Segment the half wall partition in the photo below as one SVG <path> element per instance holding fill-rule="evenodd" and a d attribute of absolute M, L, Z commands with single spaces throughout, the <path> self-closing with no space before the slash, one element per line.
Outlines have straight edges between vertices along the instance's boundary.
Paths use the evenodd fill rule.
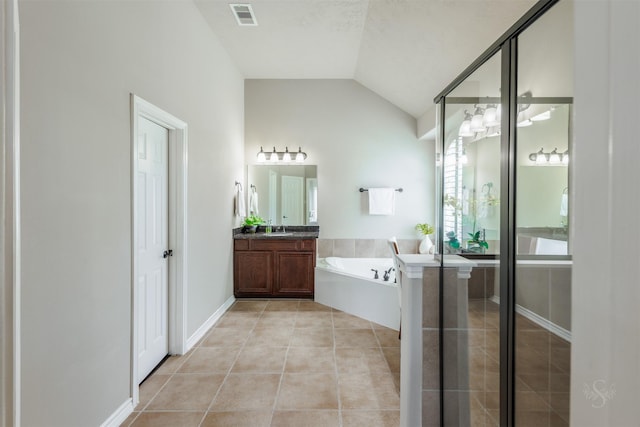
<path fill-rule="evenodd" d="M 437 249 L 439 254 L 458 254 L 477 263 L 469 280 L 466 304 L 455 306 L 465 310 L 465 325 L 450 321 L 461 313 L 452 313 L 446 297 L 456 282 L 447 282 L 444 265 L 440 266 L 440 414 L 423 413 L 423 425 L 430 425 L 430 419 L 443 426 L 568 426 L 571 334 L 571 230 L 572 98 L 573 81 L 572 4 L 569 0 L 543 0 L 537 4 L 435 99 L 438 109 L 437 139 L 438 207 Z"/>

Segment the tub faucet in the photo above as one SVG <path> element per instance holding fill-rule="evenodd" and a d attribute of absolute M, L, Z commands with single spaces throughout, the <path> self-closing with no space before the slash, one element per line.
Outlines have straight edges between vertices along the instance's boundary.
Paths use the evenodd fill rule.
<path fill-rule="evenodd" d="M 374 279 L 379 279 L 378 270 L 374 269 L 371 269 L 371 272 L 372 270 L 375 274 L 374 275 Z"/>
<path fill-rule="evenodd" d="M 394 268 L 392 267 L 388 270 L 384 271 L 383 280 L 385 281 L 389 281 L 390 276 L 390 272 L 394 270 Z"/>

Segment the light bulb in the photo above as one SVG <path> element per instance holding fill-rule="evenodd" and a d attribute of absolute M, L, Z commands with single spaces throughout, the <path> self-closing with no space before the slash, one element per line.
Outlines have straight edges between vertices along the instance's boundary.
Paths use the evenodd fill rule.
<path fill-rule="evenodd" d="M 473 132 L 481 132 L 485 130 L 486 130 L 484 125 L 483 122 L 484 110 L 478 106 L 476 106 L 476 109 L 473 116 L 471 120 L 470 130 Z"/>
<path fill-rule="evenodd" d="M 484 126 L 488 128 L 500 125 L 500 119 L 498 115 L 498 109 L 495 104 L 489 104 L 486 109 L 483 118 L 483 122 Z"/>
<path fill-rule="evenodd" d="M 533 123 L 530 119 L 526 119 L 517 123 L 517 127 L 527 127 L 532 125 Z"/>
<path fill-rule="evenodd" d="M 296 153 L 295 161 L 298 163 L 303 163 L 305 159 L 304 155 L 301 151 L 301 147 L 299 147 L 299 150 L 297 154 Z"/>
<path fill-rule="evenodd" d="M 272 162 L 276 162 L 280 159 L 278 159 L 278 155 L 276 151 L 275 147 L 274 147 L 270 157 L 270 161 Z"/>
<path fill-rule="evenodd" d="M 554 164 L 559 164 L 561 161 L 559 153 L 557 153 L 557 148 L 553 148 L 555 149 L 550 153 L 549 158 L 549 163 Z"/>
<path fill-rule="evenodd" d="M 543 164 L 547 163 L 547 159 L 546 154 L 543 153 L 543 149 L 542 149 L 537 153 L 536 160 L 536 164 Z"/>
<path fill-rule="evenodd" d="M 566 165 L 570 164 L 569 163 L 569 151 L 567 150 L 563 153 L 562 158 L 562 163 Z"/>
<path fill-rule="evenodd" d="M 474 132 L 472 131 L 471 130 L 471 122 L 472 116 L 466 110 L 465 113 L 465 117 L 459 129 L 459 136 L 462 137 L 470 137 L 474 136 Z"/>
<path fill-rule="evenodd" d="M 259 163 L 263 163 L 266 161 L 266 157 L 262 147 L 260 147 L 260 151 L 257 155 L 257 160 Z"/>
<path fill-rule="evenodd" d="M 291 162 L 291 157 L 289 152 L 288 151 L 288 147 L 285 147 L 285 154 L 284 152 L 282 161 L 285 162 Z"/>

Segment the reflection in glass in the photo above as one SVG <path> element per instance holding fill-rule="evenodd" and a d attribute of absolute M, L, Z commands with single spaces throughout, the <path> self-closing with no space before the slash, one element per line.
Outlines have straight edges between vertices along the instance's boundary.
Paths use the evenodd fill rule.
<path fill-rule="evenodd" d="M 570 173 L 572 78 L 572 19 L 571 2 L 559 2 L 518 37 L 518 106 L 524 120 L 529 120 L 529 126 L 516 128 L 516 217 L 517 251 L 515 278 L 515 425 L 520 426 L 533 425 L 542 427 L 569 426 L 571 327 L 571 281 L 570 210 L 569 195 L 571 191 Z"/>
<path fill-rule="evenodd" d="M 263 165 L 248 165 L 248 181 L 250 185 L 250 191 L 248 195 L 248 206 L 250 213 L 258 215 L 275 225 L 318 225 L 318 198 L 317 165 L 275 165 L 265 164 Z"/>
<path fill-rule="evenodd" d="M 443 363 L 444 425 L 496 425 L 499 421 L 500 364 L 499 349 L 499 275 L 500 189 L 500 122 L 502 109 L 500 105 L 500 68 L 501 56 L 498 52 L 445 98 L 445 123 L 442 167 L 443 171 L 443 252 L 472 258 L 480 256 L 485 257 L 473 270 L 462 295 L 457 276 L 449 277 L 445 272 L 443 291 Z"/>

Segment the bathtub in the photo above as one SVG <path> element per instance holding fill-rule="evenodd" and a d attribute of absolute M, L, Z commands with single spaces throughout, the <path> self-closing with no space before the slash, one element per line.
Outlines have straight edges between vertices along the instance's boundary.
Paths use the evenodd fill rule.
<path fill-rule="evenodd" d="M 397 286 L 394 282 L 396 272 L 391 272 L 389 281 L 383 281 L 383 272 L 394 266 L 391 258 L 342 258 L 330 257 L 323 259 L 319 259 L 315 271 L 315 301 L 320 303 L 393 329 L 398 330 L 400 322 L 400 307 Z M 371 269 L 378 270 L 379 279 L 374 279 L 374 273 Z"/>

